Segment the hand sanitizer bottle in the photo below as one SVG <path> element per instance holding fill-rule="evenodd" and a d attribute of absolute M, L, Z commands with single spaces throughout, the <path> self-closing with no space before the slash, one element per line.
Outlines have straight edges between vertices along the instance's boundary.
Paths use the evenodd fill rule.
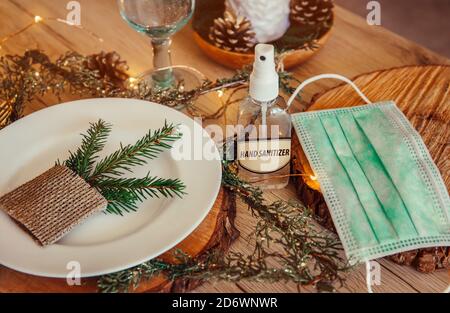
<path fill-rule="evenodd" d="M 249 85 L 249 95 L 240 105 L 238 117 L 237 154 L 239 169 L 239 176 L 243 179 L 253 183 L 264 189 L 279 189 L 284 187 L 289 183 L 291 144 L 291 118 L 285 110 L 286 106 L 284 99 L 279 94 L 279 77 L 275 69 L 274 54 L 274 46 L 266 44 L 258 44 L 255 49 L 255 59 Z"/>

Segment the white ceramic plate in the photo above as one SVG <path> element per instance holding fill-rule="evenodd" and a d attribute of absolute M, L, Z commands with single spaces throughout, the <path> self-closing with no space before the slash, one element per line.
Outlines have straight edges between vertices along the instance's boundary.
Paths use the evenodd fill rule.
<path fill-rule="evenodd" d="M 211 160 L 175 160 L 169 151 L 164 152 L 159 158 L 152 160 L 145 166 L 136 168 L 132 176 L 139 177 L 148 173 L 167 178 L 171 177 L 181 179 L 185 184 L 187 194 L 182 198 L 150 199 L 140 204 L 137 212 L 120 216 L 101 213 L 90 218 L 55 244 L 44 248 L 39 246 L 0 209 L 0 263 L 16 270 L 36 275 L 54 277 L 65 277 L 70 272 L 66 265 L 73 260 L 80 263 L 82 277 L 94 276 L 112 272 L 131 267 L 157 256 L 173 247 L 191 233 L 203 220 L 211 208 L 219 191 L 221 179 L 221 166 L 218 152 L 207 133 L 189 117 L 177 111 L 161 105 L 144 101 L 127 99 L 108 98 L 75 101 L 51 107 L 32 114 L 16 122 L 0 131 L 0 195 L 7 193 L 53 166 L 57 159 L 64 160 L 68 155 L 69 150 L 75 151 L 81 141 L 80 133 L 85 133 L 90 123 L 102 119 L 114 125 L 103 155 L 109 154 L 118 148 L 121 142 L 125 144 L 132 143 L 146 134 L 148 130 L 162 127 L 166 119 L 168 123 L 181 124 L 193 131 L 195 126 L 202 141 L 209 144 L 215 157 Z"/>

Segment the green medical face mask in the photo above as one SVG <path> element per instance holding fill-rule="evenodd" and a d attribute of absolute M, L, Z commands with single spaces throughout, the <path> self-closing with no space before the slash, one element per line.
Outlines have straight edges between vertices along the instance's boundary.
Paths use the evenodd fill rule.
<path fill-rule="evenodd" d="M 450 203 L 448 193 L 440 174 L 420 136 L 392 101 L 349 108 L 301 113 L 292 115 L 293 124 L 306 155 L 320 183 L 322 192 L 329 208 L 336 228 L 350 262 L 356 263 L 419 248 L 450 245 Z M 305 86 L 315 80 L 322 78 L 337 78 L 350 83 L 366 102 L 371 103 L 352 82 L 345 78 L 337 75 L 323 75 L 304 82 L 297 90 L 293 97 Z"/>

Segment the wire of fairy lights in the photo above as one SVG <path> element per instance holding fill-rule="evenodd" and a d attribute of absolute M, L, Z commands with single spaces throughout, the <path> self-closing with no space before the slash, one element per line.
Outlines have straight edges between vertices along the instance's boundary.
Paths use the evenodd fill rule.
<path fill-rule="evenodd" d="M 26 25 L 20 29 L 14 32 L 0 38 L 0 51 L 5 43 L 11 39 L 17 36 L 31 28 L 39 24 L 44 24 L 48 25 L 45 21 L 51 21 L 61 23 L 69 26 L 74 27 L 83 31 L 95 39 L 102 43 L 105 40 L 99 36 L 95 33 L 87 29 L 81 25 L 75 24 L 69 21 L 60 18 L 48 17 L 43 17 L 36 15 L 31 22 Z"/>

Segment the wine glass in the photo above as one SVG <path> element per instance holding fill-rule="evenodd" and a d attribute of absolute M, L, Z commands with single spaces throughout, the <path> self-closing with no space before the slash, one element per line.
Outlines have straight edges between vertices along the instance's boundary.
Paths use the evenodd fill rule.
<path fill-rule="evenodd" d="M 195 0 L 117 0 L 122 18 L 133 28 L 139 32 L 143 33 L 150 37 L 153 48 L 153 61 L 154 69 L 145 72 L 139 75 L 136 79 L 144 80 L 154 88 L 167 88 L 175 86 L 182 82 L 184 87 L 190 89 L 199 86 L 204 78 L 204 75 L 192 68 L 187 66 L 173 66 L 171 62 L 170 50 L 171 40 L 171 36 L 187 24 L 193 13 L 195 5 Z"/>

